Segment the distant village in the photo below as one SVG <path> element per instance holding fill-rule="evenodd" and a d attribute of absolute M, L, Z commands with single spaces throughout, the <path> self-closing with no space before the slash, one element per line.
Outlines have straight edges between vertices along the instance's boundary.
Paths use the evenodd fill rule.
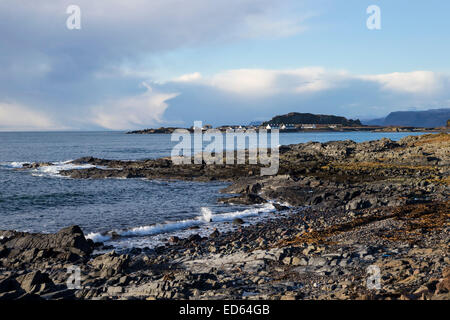
<path fill-rule="evenodd" d="M 436 128 L 424 128 L 408 126 L 391 126 L 369 125 L 364 125 L 358 120 L 349 120 L 343 117 L 327 115 L 321 115 L 294 113 L 290 113 L 286 115 L 278 116 L 266 122 L 254 123 L 247 125 L 224 125 L 214 128 L 209 124 L 204 125 L 200 128 L 192 126 L 189 128 L 169 127 L 153 128 L 127 132 L 127 134 L 170 134 L 179 129 L 183 129 L 192 132 L 200 130 L 204 132 L 211 129 L 215 129 L 221 132 L 244 132 L 252 130 L 257 131 L 263 129 L 268 131 L 277 130 L 282 133 L 287 132 L 335 131 L 339 132 L 352 131 L 398 132 L 412 132 L 435 131 L 448 131 L 450 126 L 448 122 L 446 127 Z M 315 123 L 300 123 L 305 119 Z M 285 120 L 291 120 L 293 121 L 284 123 Z"/>
<path fill-rule="evenodd" d="M 263 129 L 269 132 L 272 130 L 277 130 L 281 133 L 294 132 L 306 132 L 335 131 L 339 132 L 352 131 L 364 131 L 387 132 L 412 132 L 433 131 L 437 131 L 431 129 L 411 127 L 392 127 L 370 126 L 345 126 L 341 124 L 269 124 L 257 126 L 255 125 L 225 125 L 214 128 L 211 125 L 207 124 L 199 128 L 193 126 L 189 128 L 169 127 L 165 127 L 150 129 L 139 130 L 127 132 L 127 134 L 170 134 L 179 129 L 187 130 L 192 133 L 196 130 L 201 129 L 203 133 L 211 129 L 215 129 L 221 132 L 228 132 L 232 131 L 237 132 L 245 132 L 253 130 L 256 131 Z"/>

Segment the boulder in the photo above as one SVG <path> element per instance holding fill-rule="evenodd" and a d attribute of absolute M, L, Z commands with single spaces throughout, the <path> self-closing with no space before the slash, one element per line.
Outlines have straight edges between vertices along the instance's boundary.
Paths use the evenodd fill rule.
<path fill-rule="evenodd" d="M 8 292 L 18 290 L 20 287 L 20 285 L 17 280 L 12 277 L 10 277 L 0 280 L 0 293 Z"/>
<path fill-rule="evenodd" d="M 220 236 L 220 232 L 216 229 L 214 229 L 214 230 L 209 236 L 209 238 L 213 238 L 212 239 L 216 238 Z"/>
<path fill-rule="evenodd" d="M 130 260 L 129 255 L 119 255 L 112 251 L 112 252 L 98 256 L 90 262 L 92 266 L 100 270 L 100 276 L 103 278 L 110 277 L 115 275 L 120 274 L 127 268 Z"/>
<path fill-rule="evenodd" d="M 33 271 L 21 276 L 17 277 L 17 281 L 19 282 L 22 289 L 29 293 L 41 292 L 50 287 L 54 285 L 48 274 L 44 273 L 40 271 Z"/>
<path fill-rule="evenodd" d="M 40 250 L 47 250 L 52 249 L 60 251 L 69 251 L 81 256 L 89 255 L 93 249 L 93 242 L 86 239 L 80 227 L 75 225 L 65 228 L 54 234 L 37 234 L 17 232 L 13 232 L 3 245 L 9 249 L 16 249 L 22 251 L 33 249 L 38 249 L 37 251 L 27 252 L 28 255 L 34 252 L 36 253 Z"/>

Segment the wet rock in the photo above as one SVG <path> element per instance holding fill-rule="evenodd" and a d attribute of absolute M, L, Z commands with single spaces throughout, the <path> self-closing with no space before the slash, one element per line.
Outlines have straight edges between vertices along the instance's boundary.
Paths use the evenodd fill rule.
<path fill-rule="evenodd" d="M 89 255 L 93 249 L 93 243 L 87 240 L 84 235 L 83 232 L 79 226 L 72 226 L 60 230 L 58 233 L 52 234 L 34 234 L 17 232 L 10 236 L 7 241 L 3 245 L 7 248 L 11 249 L 26 250 L 33 249 L 46 250 L 51 249 L 69 251 L 81 256 Z"/>
<path fill-rule="evenodd" d="M 199 242 L 203 240 L 203 239 L 200 235 L 196 234 L 192 235 L 191 235 L 187 238 L 187 242 Z"/>
<path fill-rule="evenodd" d="M 209 238 L 214 239 L 220 236 L 220 232 L 216 229 L 214 229 L 214 230 L 209 236 Z"/>
<path fill-rule="evenodd" d="M 175 236 L 171 236 L 168 241 L 170 245 L 171 244 L 175 244 L 179 243 L 180 239 L 179 237 Z"/>
<path fill-rule="evenodd" d="M 289 207 L 276 203 L 273 203 L 273 205 L 277 211 L 282 211 L 289 210 Z"/>

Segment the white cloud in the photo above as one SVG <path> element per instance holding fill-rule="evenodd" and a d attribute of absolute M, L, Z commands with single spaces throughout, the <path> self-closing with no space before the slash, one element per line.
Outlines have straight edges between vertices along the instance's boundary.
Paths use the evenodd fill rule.
<path fill-rule="evenodd" d="M 104 128 L 114 130 L 124 130 L 136 128 L 147 127 L 158 125 L 163 122 L 162 117 L 168 106 L 167 101 L 177 96 L 177 93 L 162 93 L 154 92 L 151 87 L 144 83 L 143 85 L 146 87 L 146 92 L 140 95 L 109 102 L 99 106 L 95 106 L 92 111 L 92 122 Z"/>
<path fill-rule="evenodd" d="M 20 130 L 53 130 L 64 129 L 63 127 L 58 125 L 46 115 L 44 113 L 33 110 L 31 108 L 21 105 L 13 103 L 4 103 L 0 102 L 0 130 L 4 131 L 13 130 L 15 131 Z"/>
<path fill-rule="evenodd" d="M 181 76 L 172 80 L 174 82 L 187 82 L 201 84 L 239 95 L 248 95 L 267 96 L 284 93 L 292 93 L 305 94 L 318 92 L 332 88 L 337 87 L 341 79 L 346 79 L 350 76 L 344 71 L 328 71 L 320 67 L 311 67 L 289 70 L 248 69 L 238 69 L 221 72 L 207 78 L 202 77 L 198 72 Z"/>
<path fill-rule="evenodd" d="M 344 70 L 330 70 L 320 67 L 309 67 L 305 68 L 279 70 L 263 69 L 237 69 L 224 71 L 208 77 L 203 77 L 197 72 L 180 76 L 171 81 L 176 82 L 186 82 L 200 84 L 213 87 L 231 93 L 243 95 L 250 95 L 267 96 L 286 93 L 311 94 L 346 86 L 351 81 L 358 83 L 368 82 L 378 86 L 381 90 L 418 95 L 432 95 L 441 93 L 450 83 L 450 76 L 429 71 L 418 71 L 372 75 L 354 75 Z"/>
<path fill-rule="evenodd" d="M 172 81 L 177 82 L 196 82 L 202 79 L 202 75 L 198 72 L 193 72 L 195 73 L 187 74 L 183 75 L 172 80 Z"/>
<path fill-rule="evenodd" d="M 302 19 L 294 18 L 283 18 L 273 19 L 273 17 L 262 15 L 250 15 L 246 17 L 244 25 L 245 26 L 244 30 L 240 33 L 242 37 L 255 38 L 274 38 L 287 37 L 295 35 L 303 32 L 307 29 L 303 23 Z"/>
<path fill-rule="evenodd" d="M 415 71 L 411 72 L 398 72 L 386 74 L 363 76 L 359 77 L 362 79 L 377 82 L 381 84 L 384 90 L 416 94 L 432 94 L 439 93 L 443 88 L 444 82 L 445 80 L 443 76 L 434 72 L 428 71 Z"/>
<path fill-rule="evenodd" d="M 330 70 L 320 67 L 304 68 L 279 70 L 271 69 L 243 69 L 227 70 L 208 76 L 191 76 L 195 73 L 182 76 L 183 82 L 173 81 L 157 84 L 162 89 L 180 91 L 180 98 L 172 100 L 164 115 L 168 121 L 179 120 L 189 125 L 194 120 L 202 119 L 214 124 L 241 123 L 259 118 L 270 119 L 273 115 L 291 112 L 304 112 L 332 114 L 365 119 L 385 116 L 392 111 L 416 109 L 421 110 L 447 107 L 450 96 L 450 74 L 416 71 L 402 73 L 380 74 L 371 76 L 354 74 L 344 70 Z"/>

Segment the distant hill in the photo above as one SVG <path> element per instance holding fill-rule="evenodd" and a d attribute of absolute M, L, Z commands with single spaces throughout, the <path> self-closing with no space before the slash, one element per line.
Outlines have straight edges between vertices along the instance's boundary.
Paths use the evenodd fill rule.
<path fill-rule="evenodd" d="M 434 109 L 423 111 L 403 111 L 393 112 L 389 114 L 386 118 L 376 119 L 365 121 L 364 120 L 364 124 L 369 125 L 394 126 L 428 127 L 427 128 L 441 127 L 445 126 L 448 119 L 450 119 L 450 108 L 445 108 L 443 109 Z"/>
<path fill-rule="evenodd" d="M 344 126 L 361 126 L 361 123 L 358 119 L 354 120 L 348 119 L 344 117 L 331 115 L 325 115 L 306 113 L 299 113 L 293 112 L 284 115 L 280 115 L 276 116 L 269 121 L 265 122 L 264 121 L 264 125 L 271 124 L 340 124 Z"/>
<path fill-rule="evenodd" d="M 262 121 L 253 121 L 249 123 L 249 126 L 260 126 L 262 123 Z"/>

